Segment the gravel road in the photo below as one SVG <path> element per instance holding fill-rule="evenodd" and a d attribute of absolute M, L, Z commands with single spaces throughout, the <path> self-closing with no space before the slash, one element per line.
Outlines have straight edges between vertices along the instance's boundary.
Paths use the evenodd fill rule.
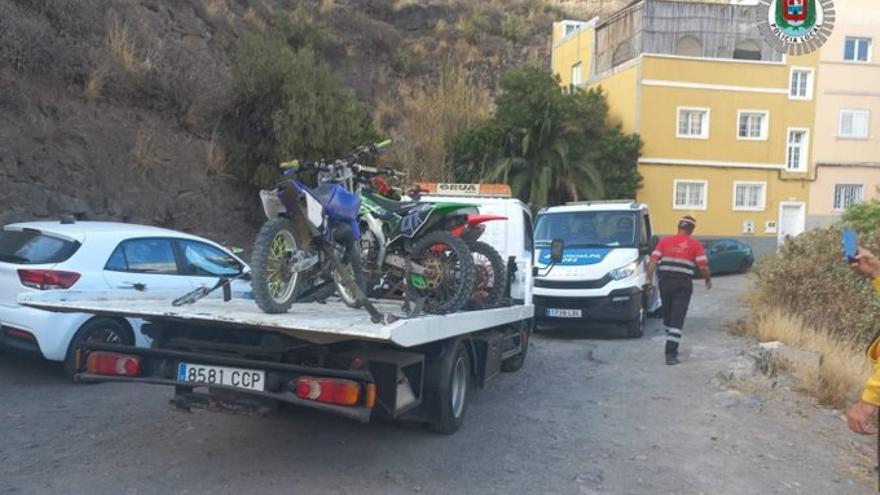
<path fill-rule="evenodd" d="M 787 390 L 758 388 L 747 392 L 721 387 L 713 378 L 750 342 L 723 333 L 722 325 L 743 315 L 739 297 L 748 284 L 746 277 L 719 277 L 712 292 L 697 288 L 683 343 L 682 366 L 664 366 L 660 325 L 654 319 L 645 338 L 637 340 L 616 339 L 610 329 L 540 332 L 533 340 L 528 361 L 520 372 L 504 375 L 472 397 L 465 427 L 454 436 L 440 436 L 416 427 L 383 422 L 366 425 L 294 409 L 266 419 L 203 412 L 181 413 L 168 408 L 169 389 L 118 384 L 74 385 L 64 379 L 58 365 L 0 354 L 0 493 L 166 494 L 177 493 L 400 494 L 404 493 L 507 494 L 856 494 L 873 492 L 872 442 L 849 434 L 838 412 L 821 408 Z"/>

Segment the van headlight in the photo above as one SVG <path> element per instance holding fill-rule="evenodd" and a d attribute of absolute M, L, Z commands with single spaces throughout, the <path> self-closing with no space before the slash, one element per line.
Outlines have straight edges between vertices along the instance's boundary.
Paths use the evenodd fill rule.
<path fill-rule="evenodd" d="M 635 273 L 639 266 L 639 261 L 635 261 L 625 266 L 614 270 L 609 273 L 609 277 L 613 280 L 622 280 L 627 278 L 631 276 Z"/>

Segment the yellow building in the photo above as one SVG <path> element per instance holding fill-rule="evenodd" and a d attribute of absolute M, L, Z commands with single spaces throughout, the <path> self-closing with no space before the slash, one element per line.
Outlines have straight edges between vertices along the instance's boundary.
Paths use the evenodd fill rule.
<path fill-rule="evenodd" d="M 811 184 L 808 208 L 808 227 L 824 227 L 838 221 L 844 209 L 861 201 L 880 197 L 880 122 L 880 54 L 880 3 L 876 0 L 835 0 L 836 19 L 832 34 L 820 50 L 816 95 L 816 122 L 813 143 L 813 157 L 816 167 L 816 180 Z"/>
<path fill-rule="evenodd" d="M 631 5 L 602 20 L 594 19 L 588 22 L 564 21 L 553 24 L 552 67 L 566 86 L 599 87 L 607 94 L 611 118 L 630 132 L 638 132 L 645 144 L 638 168 L 645 181 L 637 197 L 651 208 L 656 233 L 672 234 L 678 217 L 690 213 L 698 219 L 698 234 L 704 237 L 733 237 L 746 241 L 759 253 L 774 251 L 779 239 L 804 231 L 811 173 L 810 145 L 813 130 L 816 53 L 798 57 L 780 55 L 762 40 L 754 19 L 755 6 L 657 0 L 644 0 Z"/>

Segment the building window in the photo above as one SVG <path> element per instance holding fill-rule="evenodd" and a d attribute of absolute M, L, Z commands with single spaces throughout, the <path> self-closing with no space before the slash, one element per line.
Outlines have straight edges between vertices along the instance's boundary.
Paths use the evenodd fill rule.
<path fill-rule="evenodd" d="M 845 138 L 850 138 L 863 139 L 868 137 L 869 131 L 869 110 L 859 110 L 841 109 L 839 113 L 839 118 L 838 137 Z"/>
<path fill-rule="evenodd" d="M 871 56 L 871 39 L 869 38 L 846 37 L 844 48 L 844 60 L 855 62 L 870 62 Z"/>
<path fill-rule="evenodd" d="M 792 69 L 791 72 L 789 93 L 790 99 L 812 99 L 812 69 Z"/>
<path fill-rule="evenodd" d="M 679 39 L 676 45 L 675 54 L 680 56 L 701 57 L 703 54 L 703 49 L 702 44 L 699 39 L 694 36 L 688 35 Z"/>
<path fill-rule="evenodd" d="M 676 137 L 698 139 L 707 139 L 709 134 L 709 109 L 705 108 L 678 107 L 676 134 Z"/>
<path fill-rule="evenodd" d="M 705 210 L 707 206 L 707 181 L 674 180 L 674 200 L 673 209 L 682 209 Z"/>
<path fill-rule="evenodd" d="M 763 211 L 765 208 L 765 195 L 766 183 L 762 182 L 737 182 L 734 182 L 734 201 L 733 210 L 756 211 Z"/>
<path fill-rule="evenodd" d="M 787 171 L 800 172 L 806 171 L 807 165 L 807 140 L 808 142 L 807 130 L 803 129 L 789 129 L 787 142 L 786 167 Z"/>
<path fill-rule="evenodd" d="M 740 110 L 738 113 L 738 125 L 737 138 L 743 140 L 766 140 L 768 132 L 768 111 L 746 110 Z"/>
<path fill-rule="evenodd" d="M 760 44 L 752 40 L 742 40 L 737 42 L 734 48 L 733 55 L 733 59 L 754 60 L 762 60 L 761 48 Z"/>
<path fill-rule="evenodd" d="M 581 69 L 582 63 L 578 62 L 571 67 L 571 84 L 577 86 L 582 83 L 581 74 Z"/>
<path fill-rule="evenodd" d="M 833 209 L 836 210 L 844 210 L 862 201 L 863 199 L 864 186 L 861 184 L 835 184 L 834 188 Z"/>

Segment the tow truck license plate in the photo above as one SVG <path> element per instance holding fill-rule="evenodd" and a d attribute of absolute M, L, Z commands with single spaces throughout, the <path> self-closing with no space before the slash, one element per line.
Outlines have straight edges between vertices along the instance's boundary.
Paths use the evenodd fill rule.
<path fill-rule="evenodd" d="M 178 368 L 178 382 L 208 385 L 224 385 L 248 390 L 265 391 L 265 371 L 197 364 L 186 363 L 180 362 Z"/>
<path fill-rule="evenodd" d="M 578 309 L 566 309 L 546 308 L 546 314 L 548 317 L 569 318 L 578 318 L 582 317 L 582 310 Z"/>

